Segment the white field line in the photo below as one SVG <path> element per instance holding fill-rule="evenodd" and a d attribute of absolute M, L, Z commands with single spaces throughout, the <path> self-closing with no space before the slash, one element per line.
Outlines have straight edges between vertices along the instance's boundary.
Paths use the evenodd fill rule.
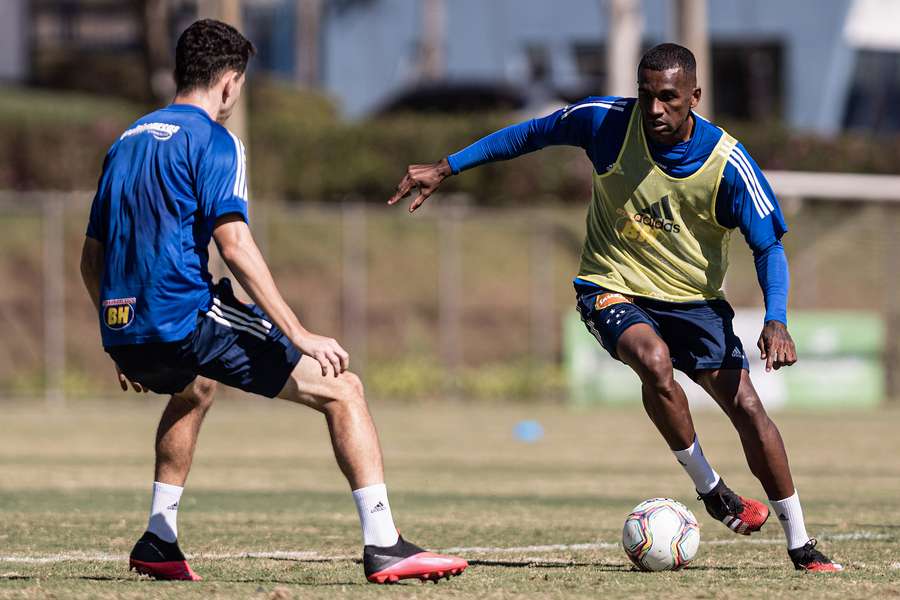
<path fill-rule="evenodd" d="M 328 555 L 313 551 L 260 551 L 236 553 L 204 553 L 188 554 L 187 558 L 202 560 L 265 559 L 304 562 L 330 562 L 359 560 L 359 555 Z M 616 549 L 620 548 L 619 542 L 598 542 L 592 543 L 535 545 L 512 547 L 457 547 L 445 548 L 440 551 L 467 555 L 476 554 L 513 554 Z M 126 561 L 129 556 L 122 554 L 74 552 L 36 555 L 0 555 L 0 563 L 17 563 L 40 564 L 77 561 L 90 562 L 113 562 Z M 819 536 L 819 540 L 828 541 L 892 540 L 892 535 L 863 531 L 849 533 L 827 534 Z M 735 538 L 723 540 L 714 540 L 703 542 L 709 545 L 727 545 L 750 544 L 775 545 L 784 543 L 783 538 Z"/>

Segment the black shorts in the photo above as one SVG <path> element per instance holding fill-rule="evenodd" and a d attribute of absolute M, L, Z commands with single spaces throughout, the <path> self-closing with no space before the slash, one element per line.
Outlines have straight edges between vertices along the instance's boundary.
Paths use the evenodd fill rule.
<path fill-rule="evenodd" d="M 717 300 L 677 303 L 624 295 L 595 285 L 575 280 L 577 308 L 587 328 L 614 359 L 620 360 L 616 352 L 617 342 L 626 329 L 638 323 L 644 323 L 651 326 L 668 347 L 673 367 L 692 377 L 696 371 L 715 369 L 749 369 L 749 364 L 740 340 L 733 330 L 734 311 L 726 300 Z"/>
<path fill-rule="evenodd" d="M 209 310 L 198 312 L 196 329 L 183 340 L 176 342 L 136 344 L 107 347 L 106 351 L 128 378 L 157 393 L 170 394 L 180 392 L 199 375 L 245 391 L 269 397 L 275 397 L 284 386 L 302 354 L 257 306 L 242 303 L 234 297 L 230 281 L 225 277 L 215 285 L 213 303 Z"/>

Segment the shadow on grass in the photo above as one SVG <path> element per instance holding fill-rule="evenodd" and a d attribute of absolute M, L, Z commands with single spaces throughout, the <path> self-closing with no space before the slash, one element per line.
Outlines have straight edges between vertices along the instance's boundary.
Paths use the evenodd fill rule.
<path fill-rule="evenodd" d="M 641 573 L 630 564 L 622 563 L 614 563 L 599 561 L 560 561 L 556 562 L 533 560 L 506 560 L 474 559 L 468 561 L 471 566 L 479 566 L 521 568 L 544 568 L 548 569 L 578 567 L 588 567 L 607 572 L 630 572 Z M 753 570 L 768 571 L 767 567 L 692 565 L 683 570 L 688 571 L 706 571 L 710 572 L 725 571 L 742 571 Z"/>

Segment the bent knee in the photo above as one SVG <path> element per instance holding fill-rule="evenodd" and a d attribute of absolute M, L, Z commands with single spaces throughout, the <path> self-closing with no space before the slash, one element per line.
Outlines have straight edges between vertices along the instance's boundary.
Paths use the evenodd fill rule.
<path fill-rule="evenodd" d="M 341 374 L 338 379 L 341 383 L 338 387 L 338 392 L 335 399 L 343 402 L 361 404 L 365 404 L 364 388 L 361 379 L 354 373 L 348 371 Z"/>
<path fill-rule="evenodd" d="M 213 380 L 203 377 L 197 377 L 186 392 L 179 395 L 180 398 L 200 408 L 207 408 L 212 405 L 217 387 L 217 382 Z"/>
<path fill-rule="evenodd" d="M 321 408 L 327 411 L 340 410 L 346 408 L 363 408 L 367 407 L 362 381 L 357 375 L 348 371 L 343 373 L 337 378 L 328 382 L 326 389 L 317 394 L 320 399 Z"/>
<path fill-rule="evenodd" d="M 667 347 L 663 344 L 656 344 L 639 353 L 638 357 L 640 362 L 641 370 L 640 375 L 643 383 L 651 386 L 662 391 L 668 390 L 674 386 L 674 374 L 670 355 Z"/>

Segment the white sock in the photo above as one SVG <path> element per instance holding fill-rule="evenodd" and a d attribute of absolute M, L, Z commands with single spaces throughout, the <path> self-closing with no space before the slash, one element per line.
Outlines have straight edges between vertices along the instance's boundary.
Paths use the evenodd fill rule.
<path fill-rule="evenodd" d="M 784 530 L 787 542 L 787 546 L 789 550 L 795 549 L 801 547 L 807 543 L 810 539 L 805 526 L 803 514 L 797 491 L 793 495 L 782 500 L 771 500 L 769 501 L 780 523 Z"/>
<path fill-rule="evenodd" d="M 385 547 L 394 545 L 398 540 L 398 533 L 393 520 L 385 484 L 381 483 L 358 489 L 352 492 L 356 505 L 362 529 L 364 545 L 372 545 Z"/>
<path fill-rule="evenodd" d="M 167 542 L 175 542 L 177 538 L 177 513 L 180 500 L 184 487 L 157 482 L 154 481 L 150 515 L 147 530 Z"/>
<path fill-rule="evenodd" d="M 672 451 L 676 458 L 691 478 L 698 493 L 704 494 L 709 492 L 718 484 L 720 477 L 712 468 L 705 457 L 696 435 L 692 444 L 687 449 Z"/>

